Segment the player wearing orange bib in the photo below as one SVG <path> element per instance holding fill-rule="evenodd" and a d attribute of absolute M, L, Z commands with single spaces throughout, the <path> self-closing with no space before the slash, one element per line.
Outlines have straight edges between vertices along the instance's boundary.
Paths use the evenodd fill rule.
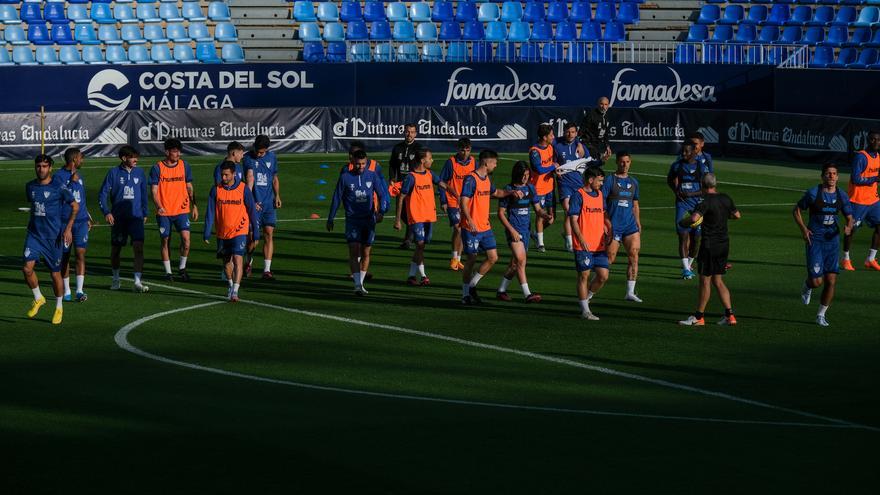
<path fill-rule="evenodd" d="M 413 235 L 416 248 L 411 261 L 407 284 L 425 286 L 430 285 L 430 281 L 426 274 L 424 264 L 424 252 L 426 245 L 431 241 L 433 223 L 437 221 L 434 184 L 446 191 L 448 185 L 430 170 L 433 163 L 432 153 L 426 148 L 419 148 L 416 152 L 416 164 L 404 178 L 399 199 L 397 203 L 396 214 L 394 225 L 395 230 L 401 230 L 401 219 L 404 207 L 406 208 L 406 218 L 408 226 Z M 416 273 L 420 274 L 421 280 L 416 279 Z"/>
<path fill-rule="evenodd" d="M 466 305 L 477 304 L 482 302 L 475 288 L 479 282 L 491 269 L 498 259 L 496 243 L 490 222 L 490 199 L 513 197 L 521 199 L 524 192 L 517 190 L 499 190 L 491 183 L 490 176 L 497 166 L 498 154 L 491 150 L 483 150 L 479 155 L 479 163 L 475 171 L 464 179 L 459 200 L 462 217 L 462 231 L 463 251 L 467 256 L 463 270 L 462 303 Z M 473 269 L 479 252 L 486 252 L 486 259 L 474 274 Z"/>
<path fill-rule="evenodd" d="M 456 196 L 449 192 L 441 195 L 441 206 L 447 214 L 452 231 L 452 257 L 450 263 L 450 269 L 456 271 L 463 268 L 460 254 L 463 248 L 461 237 L 461 217 L 457 195 L 460 195 L 464 178 L 475 170 L 475 160 L 471 153 L 472 146 L 470 139 L 462 138 L 457 141 L 457 153 L 449 158 L 445 163 L 440 175 L 441 180 L 449 184 L 450 190 L 455 192 Z"/>
<path fill-rule="evenodd" d="M 259 240 L 260 232 L 256 219 L 255 203 L 251 191 L 236 175 L 236 164 L 231 161 L 224 161 L 220 166 L 221 182 L 213 187 L 209 194 L 204 230 L 204 241 L 208 244 L 214 227 L 218 241 L 217 257 L 222 259 L 229 286 L 227 297 L 230 302 L 237 302 L 239 298 L 238 293 L 243 273 L 243 259 L 248 241 L 248 234 L 252 234 L 255 240 Z"/>
<path fill-rule="evenodd" d="M 535 188 L 539 204 L 549 215 L 549 217 L 536 216 L 536 231 L 537 249 L 540 253 L 545 251 L 544 240 L 544 229 L 553 223 L 555 219 L 555 202 L 554 198 L 555 182 L 555 172 L 558 167 L 553 146 L 554 134 L 551 126 L 547 124 L 540 124 L 537 129 L 538 141 L 529 151 L 529 159 L 532 170 L 530 181 Z"/>
<path fill-rule="evenodd" d="M 178 139 L 169 139 L 164 142 L 165 159 L 153 166 L 150 175 L 153 200 L 157 210 L 157 219 L 161 242 L 161 254 L 167 281 L 173 281 L 170 260 L 170 240 L 172 224 L 181 236 L 180 249 L 179 275 L 182 281 L 189 281 L 186 264 L 190 246 L 190 221 L 189 214 L 192 209 L 192 221 L 199 219 L 193 191 L 190 165 L 180 158 L 182 145 Z"/>
<path fill-rule="evenodd" d="M 609 265 L 606 251 L 607 239 L 612 227 L 605 213 L 605 200 L 601 190 L 604 180 L 604 172 L 599 168 L 589 168 L 584 172 L 585 186 L 571 196 L 568 213 L 573 235 L 573 246 L 575 257 L 575 265 L 578 272 L 577 291 L 581 309 L 581 317 L 590 320 L 600 319 L 592 313 L 589 306 L 589 301 L 604 285 L 609 275 Z M 596 271 L 592 281 L 589 280 L 591 270 Z"/>
<path fill-rule="evenodd" d="M 872 270 L 880 271 L 880 264 L 876 259 L 878 247 L 880 247 L 880 198 L 878 198 L 878 181 L 880 181 L 880 130 L 871 130 L 868 135 L 868 143 L 864 150 L 857 153 L 853 161 L 848 193 L 853 210 L 854 226 L 852 232 L 844 237 L 844 258 L 842 266 L 845 270 L 854 270 L 850 258 L 850 249 L 854 233 L 863 223 L 874 229 L 871 246 L 865 263 L 865 267 Z"/>

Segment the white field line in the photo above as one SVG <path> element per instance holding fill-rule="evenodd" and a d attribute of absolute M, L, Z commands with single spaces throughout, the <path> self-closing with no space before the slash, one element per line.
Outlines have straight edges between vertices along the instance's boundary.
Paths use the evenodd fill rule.
<path fill-rule="evenodd" d="M 184 367 L 247 379 L 313 389 L 392 398 L 532 410 L 538 410 L 587 414 L 728 423 L 759 424 L 782 426 L 805 426 L 819 428 L 851 428 L 880 432 L 880 428 L 869 426 L 789 408 L 783 407 L 722 393 L 589 364 L 532 352 L 477 342 L 449 336 L 321 313 L 280 306 L 256 301 L 242 300 L 243 303 L 308 316 L 450 342 L 466 346 L 514 355 L 592 371 L 710 397 L 721 399 L 823 421 L 831 424 L 816 423 L 759 421 L 635 414 L 503 404 L 401 395 L 319 386 L 253 376 L 174 360 L 151 354 L 132 346 L 127 340 L 127 335 L 138 326 L 150 320 L 174 313 L 205 307 L 219 303 L 207 303 L 168 311 L 144 317 L 121 328 L 114 337 L 117 345 L 123 349 L 147 358 Z M 226 299 L 222 296 L 156 283 L 155 286 L 218 299 Z"/>

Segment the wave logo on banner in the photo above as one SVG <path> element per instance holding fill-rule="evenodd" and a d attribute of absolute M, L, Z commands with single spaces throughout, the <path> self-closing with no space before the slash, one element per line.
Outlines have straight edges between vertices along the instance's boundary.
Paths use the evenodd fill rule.
<path fill-rule="evenodd" d="M 448 80 L 448 87 L 445 102 L 440 105 L 446 107 L 453 103 L 463 104 L 467 103 L 477 107 L 488 105 L 507 104 L 517 103 L 528 100 L 535 101 L 556 101 L 555 84 L 527 83 L 521 83 L 518 73 L 509 66 L 504 66 L 510 73 L 512 78 L 510 84 L 481 82 L 463 83 L 458 80 L 460 74 L 474 69 L 467 67 L 460 67 L 453 71 Z"/>
<path fill-rule="evenodd" d="M 114 111 L 126 109 L 131 99 L 130 95 L 121 100 L 116 100 L 101 92 L 106 86 L 111 85 L 118 90 L 121 89 L 129 83 L 128 79 L 124 74 L 117 70 L 113 69 L 105 69 L 95 74 L 90 81 L 88 86 L 87 93 L 88 100 L 91 105 L 105 111 Z"/>
<path fill-rule="evenodd" d="M 676 70 L 671 67 L 667 67 L 673 75 L 674 83 L 670 85 L 654 84 L 628 84 L 623 82 L 622 76 L 629 73 L 637 73 L 636 69 L 626 68 L 619 70 L 612 81 L 612 89 L 610 101 L 611 107 L 617 102 L 626 102 L 639 103 L 638 108 L 672 105 L 688 102 L 716 102 L 715 91 L 715 86 L 695 84 L 682 84 L 681 77 Z"/>

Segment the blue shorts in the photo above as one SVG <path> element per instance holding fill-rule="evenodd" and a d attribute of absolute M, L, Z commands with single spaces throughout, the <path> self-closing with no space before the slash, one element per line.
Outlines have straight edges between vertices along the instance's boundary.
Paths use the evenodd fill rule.
<path fill-rule="evenodd" d="M 370 246 L 374 243 L 375 237 L 375 231 L 376 223 L 371 219 L 346 219 L 345 226 L 345 235 L 347 243 L 359 243 L 363 245 Z"/>
<path fill-rule="evenodd" d="M 275 207 L 272 208 L 265 208 L 260 211 L 257 211 L 258 221 L 260 228 L 267 227 L 275 227 L 277 220 Z"/>
<path fill-rule="evenodd" d="M 676 202 L 675 207 L 675 225 L 677 233 L 688 233 L 693 232 L 700 236 L 701 231 L 701 227 L 689 228 L 681 227 L 678 222 L 683 218 L 688 211 L 692 213 L 697 204 L 695 204 Z"/>
<path fill-rule="evenodd" d="M 616 223 L 612 221 L 612 239 L 615 241 L 620 242 L 625 238 L 640 231 L 635 221 L 635 217 L 628 220 Z"/>
<path fill-rule="evenodd" d="M 130 238 L 132 243 L 144 240 L 144 223 L 143 218 L 134 217 L 121 219 L 117 218 L 114 224 L 111 228 L 111 246 L 125 246 Z"/>
<path fill-rule="evenodd" d="M 59 272 L 62 254 L 62 246 L 63 242 L 61 238 L 54 240 L 48 240 L 42 239 L 28 232 L 24 243 L 23 258 L 24 262 L 34 261 L 38 262 L 42 259 L 51 272 Z"/>
<path fill-rule="evenodd" d="M 418 223 L 408 224 L 413 235 L 413 240 L 416 242 L 423 242 L 426 244 L 430 243 L 432 238 L 432 232 L 433 222 L 422 222 Z"/>
<path fill-rule="evenodd" d="M 458 208 L 447 207 L 447 214 L 449 221 L 450 227 L 454 227 L 460 225 L 461 219 L 460 209 Z"/>
<path fill-rule="evenodd" d="M 471 232 L 466 229 L 462 229 L 463 253 L 469 255 L 496 249 L 497 247 L 493 231 L 491 229 L 482 232 L 474 233 Z"/>
<path fill-rule="evenodd" d="M 864 224 L 871 228 L 880 226 L 880 200 L 871 205 L 863 205 L 855 203 L 851 203 L 853 212 L 854 230 Z"/>
<path fill-rule="evenodd" d="M 157 221 L 159 229 L 160 238 L 168 238 L 171 234 L 172 224 L 177 232 L 188 231 L 190 230 L 190 222 L 188 213 L 184 213 L 173 216 L 161 216 L 157 215 Z"/>
<path fill-rule="evenodd" d="M 577 192 L 578 188 L 574 188 L 570 187 L 560 184 L 559 189 L 560 197 L 560 201 L 564 200 L 570 197 Z"/>
<path fill-rule="evenodd" d="M 79 220 L 74 222 L 72 229 L 73 245 L 72 247 L 76 249 L 88 249 L 88 234 L 89 236 L 88 220 Z M 63 253 L 69 253 L 71 249 L 71 245 L 63 245 Z"/>
<path fill-rule="evenodd" d="M 576 269 L 579 273 L 591 270 L 591 269 L 600 268 L 609 269 L 608 257 L 605 251 L 588 252 L 588 251 L 577 250 L 574 251 L 575 259 L 575 265 Z"/>
<path fill-rule="evenodd" d="M 806 246 L 807 273 L 809 278 L 820 278 L 824 275 L 830 273 L 839 273 L 839 252 L 840 248 L 839 235 L 832 240 L 818 240 L 814 238 L 810 244 Z"/>
<path fill-rule="evenodd" d="M 530 242 L 530 230 L 524 230 L 516 229 L 521 238 L 521 242 L 523 243 L 525 251 L 528 251 Z M 512 239 L 510 234 L 506 229 L 505 232 L 506 238 L 508 246 L 512 244 Z"/>
<path fill-rule="evenodd" d="M 555 196 L 552 190 L 551 192 L 544 195 L 536 195 L 537 202 L 539 203 L 544 210 L 555 210 Z"/>
<path fill-rule="evenodd" d="M 241 236 L 236 236 L 230 239 L 217 239 L 217 257 L 220 258 L 237 255 L 243 256 L 246 251 L 247 239 L 247 235 L 239 235 Z"/>

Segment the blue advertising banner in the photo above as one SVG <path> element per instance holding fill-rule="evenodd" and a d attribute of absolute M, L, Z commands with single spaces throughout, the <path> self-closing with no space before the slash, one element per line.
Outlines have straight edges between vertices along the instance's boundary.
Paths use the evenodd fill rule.
<path fill-rule="evenodd" d="M 814 69 L 792 70 L 781 69 L 774 72 L 774 112 L 797 113 L 873 119 L 880 119 L 880 99 L 877 92 L 880 87 L 880 71 L 854 70 L 818 70 Z"/>

